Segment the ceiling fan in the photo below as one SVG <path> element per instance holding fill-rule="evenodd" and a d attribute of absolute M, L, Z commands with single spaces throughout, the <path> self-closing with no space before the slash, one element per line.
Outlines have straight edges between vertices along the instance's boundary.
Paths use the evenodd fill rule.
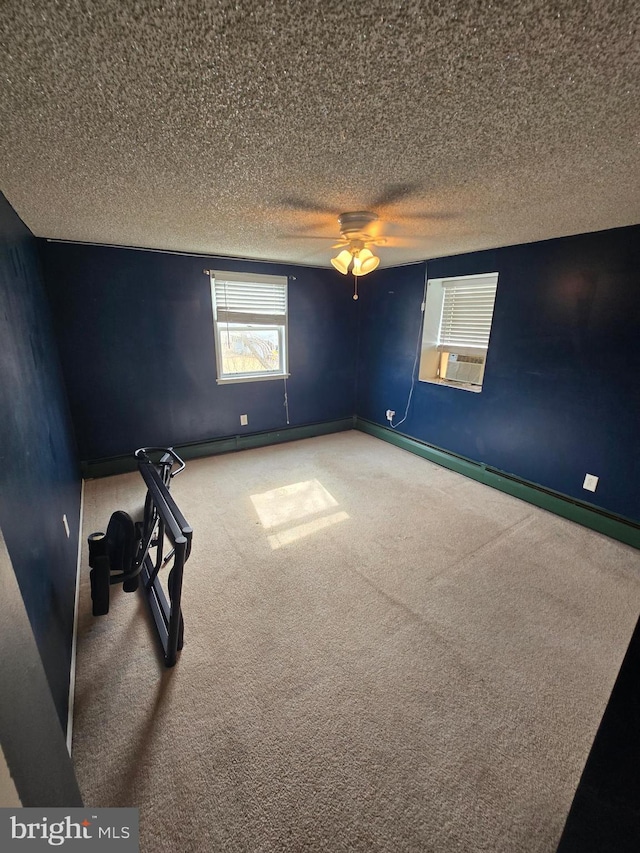
<path fill-rule="evenodd" d="M 371 225 L 379 220 L 377 213 L 369 211 L 355 211 L 341 213 L 338 218 L 341 240 L 331 248 L 338 248 L 343 247 L 337 256 L 331 259 L 331 263 L 341 274 L 346 275 L 350 269 L 354 277 L 354 299 L 358 299 L 357 288 L 357 278 L 369 273 L 376 269 L 380 262 L 380 258 L 373 254 L 369 246 L 374 245 L 381 245 L 385 244 L 385 239 L 380 237 L 376 238 L 371 232 Z"/>
<path fill-rule="evenodd" d="M 394 220 L 438 220 L 451 218 L 455 214 L 424 212 L 402 212 L 397 210 L 398 204 L 419 193 L 421 189 L 418 185 L 394 184 L 386 187 L 372 203 L 369 209 L 342 212 L 337 218 L 340 236 L 340 240 L 333 244 L 331 248 L 341 248 L 340 252 L 331 259 L 331 265 L 345 276 L 350 272 L 354 275 L 354 299 L 358 299 L 357 287 L 359 278 L 375 270 L 381 261 L 373 251 L 371 247 L 401 245 L 407 241 L 402 238 L 381 236 L 382 218 L 376 210 L 381 210 L 385 221 Z M 289 196 L 280 200 L 280 205 L 289 210 L 310 214 L 325 216 L 330 213 L 335 214 L 330 208 L 302 198 Z M 327 240 L 332 239 L 319 235 L 304 233 L 318 226 L 300 228 L 296 235 L 289 235 L 304 239 L 316 239 Z M 328 220 L 323 227 L 328 230 Z"/>

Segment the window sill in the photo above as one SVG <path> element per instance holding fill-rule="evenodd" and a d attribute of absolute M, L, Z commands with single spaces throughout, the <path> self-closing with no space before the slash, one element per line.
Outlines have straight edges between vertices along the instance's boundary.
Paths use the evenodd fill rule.
<path fill-rule="evenodd" d="M 231 377 L 217 378 L 216 383 L 220 385 L 225 385 L 261 381 L 265 381 L 283 379 L 289 378 L 290 374 L 288 373 L 277 373 L 279 374 L 258 375 L 247 375 L 236 377 Z"/>
<path fill-rule="evenodd" d="M 420 379 L 419 381 L 448 387 L 471 392 L 474 393 L 481 393 L 482 389 L 482 386 L 460 383 L 434 378 L 432 379 Z"/>

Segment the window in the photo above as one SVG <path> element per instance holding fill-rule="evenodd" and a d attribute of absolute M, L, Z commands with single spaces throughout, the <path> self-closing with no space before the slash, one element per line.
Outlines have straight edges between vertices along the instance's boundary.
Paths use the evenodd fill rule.
<path fill-rule="evenodd" d="M 217 382 L 224 383 L 261 380 L 287 377 L 287 278 L 282 276 L 257 275 L 215 271 L 211 271 L 211 278 L 217 370 Z"/>
<path fill-rule="evenodd" d="M 498 272 L 479 275 L 429 280 L 427 286 L 419 378 L 424 381 L 448 385 L 478 392 L 482 387 L 492 322 L 498 277 Z"/>

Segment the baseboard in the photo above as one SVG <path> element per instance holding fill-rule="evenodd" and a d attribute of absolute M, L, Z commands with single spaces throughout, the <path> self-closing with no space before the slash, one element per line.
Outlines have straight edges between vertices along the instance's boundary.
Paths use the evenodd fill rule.
<path fill-rule="evenodd" d="M 72 750 L 73 720 L 74 712 L 76 672 L 77 637 L 79 607 L 81 563 L 83 536 L 82 538 L 84 503 L 84 480 L 81 480 L 81 487 L 78 536 L 76 576 L 73 625 L 68 700 L 68 713 L 66 737 L 67 750 L 71 756 Z"/>
<path fill-rule="evenodd" d="M 420 441 L 391 429 L 361 418 L 355 417 L 355 428 L 480 482 L 521 499 L 634 547 L 640 549 L 640 524 L 631 520 L 517 477 Z"/>
<path fill-rule="evenodd" d="M 185 460 L 265 446 L 349 430 L 354 428 L 355 416 L 342 419 L 286 428 L 278 430 L 231 436 L 213 439 L 206 441 L 173 446 L 176 452 Z M 129 455 L 81 462 L 81 474 L 84 479 L 92 479 L 135 471 L 137 467 L 133 452 Z"/>

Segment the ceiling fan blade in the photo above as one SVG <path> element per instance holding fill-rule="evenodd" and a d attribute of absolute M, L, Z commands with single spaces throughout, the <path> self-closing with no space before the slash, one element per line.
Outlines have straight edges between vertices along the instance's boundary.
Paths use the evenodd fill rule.
<path fill-rule="evenodd" d="M 390 206 L 417 194 L 421 191 L 421 186 L 417 184 L 398 183 L 387 185 L 384 190 L 371 202 L 370 208 L 374 210 Z"/>
<path fill-rule="evenodd" d="M 432 212 L 422 211 L 424 212 L 408 213 L 402 213 L 395 217 L 398 221 L 405 220 L 419 220 L 442 221 L 450 220 L 458 218 L 462 215 L 458 212 Z"/>
<path fill-rule="evenodd" d="M 335 215 L 335 209 L 326 207 L 314 201 L 294 196 L 286 196 L 278 199 L 275 203 L 279 206 L 290 210 L 322 214 L 328 214 Z"/>
<path fill-rule="evenodd" d="M 419 245 L 419 241 L 415 238 L 407 237 L 394 236 L 387 238 L 384 244 L 384 248 L 411 248 Z"/>
<path fill-rule="evenodd" d="M 297 233 L 293 234 L 282 234 L 278 235 L 278 239 L 285 239 L 308 240 L 321 240 L 327 242 L 335 240 L 335 236 L 325 236 L 314 234 Z"/>

